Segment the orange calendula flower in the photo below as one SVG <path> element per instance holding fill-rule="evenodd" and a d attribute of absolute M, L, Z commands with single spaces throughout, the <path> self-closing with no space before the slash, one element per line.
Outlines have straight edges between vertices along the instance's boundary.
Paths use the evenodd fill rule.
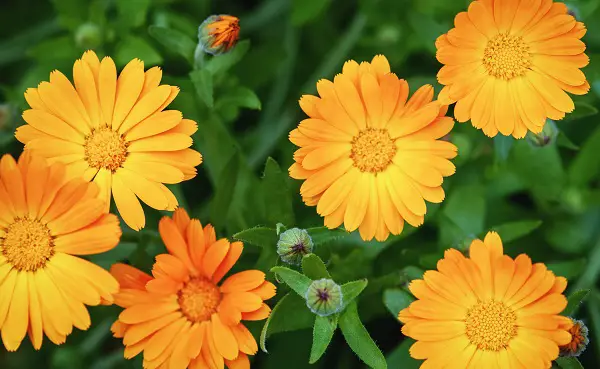
<path fill-rule="evenodd" d="M 497 233 L 489 232 L 483 241 L 475 240 L 470 244 L 470 258 L 455 249 L 447 250 L 444 258 L 437 263 L 437 271 L 426 271 L 422 280 L 413 280 L 408 287 L 417 300 L 399 313 L 398 319 L 404 323 L 402 333 L 418 341 L 409 350 L 413 358 L 426 360 L 420 368 L 484 368 L 547 369 L 559 354 L 559 346 L 571 342 L 571 334 L 567 331 L 573 324 L 570 318 L 558 315 L 567 306 L 567 300 L 563 293 L 568 281 L 562 277 L 557 277 L 541 263 L 533 264 L 527 255 L 521 254 L 514 260 L 503 252 L 503 245 Z"/>
<path fill-rule="evenodd" d="M 358 228 L 363 240 L 385 240 L 391 234 L 401 234 L 405 221 L 414 226 L 422 225 L 426 211 L 426 202 L 441 203 L 445 196 L 442 186 L 443 178 L 455 173 L 455 167 L 449 160 L 457 155 L 457 147 L 441 139 L 453 128 L 453 119 L 444 116 L 448 108 L 433 100 L 433 88 L 429 84 L 419 88 L 408 101 L 409 89 L 407 82 L 392 74 L 386 57 L 380 55 L 373 58 L 372 63 L 364 62 L 359 64 L 352 60 L 345 63 L 342 73 L 337 75 L 333 81 L 321 80 L 316 84 L 319 96 L 303 95 L 299 105 L 310 118 L 303 120 L 289 135 L 290 141 L 300 147 L 294 154 L 295 163 L 288 169 L 292 178 L 304 180 L 300 192 L 306 205 L 317 206 L 317 213 L 324 217 L 324 224 L 331 229 L 343 224 L 350 233 Z"/>
<path fill-rule="evenodd" d="M 47 158 L 51 162 L 61 162 L 66 164 L 68 177 L 83 176 L 86 180 L 96 182 L 100 188 L 100 195 L 105 201 L 105 211 L 108 211 L 112 195 L 122 218 L 132 229 L 139 230 L 145 226 L 145 216 L 138 198 L 151 207 L 160 210 L 174 210 L 178 204 L 174 195 L 163 183 L 172 184 L 193 178 L 202 159 L 199 153 L 189 148 L 192 144 L 191 135 L 197 131 L 197 125 L 194 121 L 182 118 L 181 112 L 174 110 L 164 110 L 177 95 L 179 90 L 176 86 L 160 85 L 162 73 L 158 66 L 144 72 L 144 63 L 137 58 L 126 65 L 118 77 L 114 61 L 108 56 L 100 62 L 94 51 L 88 51 L 73 66 L 74 85 L 59 71 L 51 72 L 50 82 L 42 82 L 38 88 L 28 89 L 24 96 L 31 107 L 22 114 L 28 124 L 17 128 L 16 138 L 25 144 L 25 149 Z"/>
<path fill-rule="evenodd" d="M 106 214 L 104 200 L 97 197 L 99 190 L 98 186 L 78 178 L 66 181 L 64 164 L 56 163 L 49 166 L 43 158 L 29 155 L 26 151 L 19 159 L 18 163 L 9 155 L 4 155 L 0 161 L 0 328 L 2 341 L 8 351 L 16 351 L 27 333 L 36 351 L 41 347 L 44 334 L 55 344 L 63 344 L 74 327 L 84 330 L 90 327 L 90 318 L 85 306 L 112 302 L 114 293 L 118 292 L 118 283 L 107 271 L 74 255 L 88 255 L 101 253 L 110 250 L 118 244 L 121 234 L 118 218 L 112 214 Z"/>
<path fill-rule="evenodd" d="M 574 109 L 574 104 L 567 92 L 578 95 L 586 94 L 590 87 L 581 69 L 590 62 L 584 52 L 587 46 L 580 40 L 586 32 L 585 26 L 569 14 L 566 5 L 548 0 L 515 1 L 509 0 L 478 0 L 471 3 L 467 12 L 460 12 L 455 19 L 455 27 L 437 39 L 437 59 L 444 64 L 438 74 L 438 81 L 446 87 L 440 92 L 439 100 L 445 103 L 456 102 L 455 117 L 460 123 L 470 120 L 475 128 L 482 129 L 487 136 L 494 137 L 499 132 L 504 135 L 522 139 L 529 130 L 536 133 L 541 132 L 547 119 L 559 120 Z"/>
<path fill-rule="evenodd" d="M 211 15 L 199 26 L 199 41 L 203 50 L 209 54 L 216 55 L 228 52 L 235 46 L 239 38 L 239 33 L 240 29 L 239 24 L 239 20 L 237 17 L 229 15 Z"/>
<path fill-rule="evenodd" d="M 115 264 L 110 272 L 120 281 L 121 291 L 115 297 L 115 303 L 125 309 L 114 324 L 112 330 L 116 337 L 122 337 L 125 348 L 125 358 L 131 358 L 142 352 L 144 356 L 144 368 L 196 369 L 205 368 L 220 368 L 241 369 L 250 367 L 248 356 L 257 353 L 257 343 L 241 320 L 261 320 L 268 317 L 270 309 L 263 301 L 275 296 L 276 289 L 273 284 L 265 280 L 265 274 L 257 270 L 249 270 L 236 273 L 221 281 L 237 261 L 243 251 L 243 244 L 239 242 L 229 243 L 226 238 L 217 240 L 212 225 L 203 227 L 197 219 L 190 219 L 185 211 L 180 208 L 175 211 L 173 218 L 165 217 L 159 222 L 159 231 L 169 253 L 158 255 L 151 276 L 127 265 Z"/>

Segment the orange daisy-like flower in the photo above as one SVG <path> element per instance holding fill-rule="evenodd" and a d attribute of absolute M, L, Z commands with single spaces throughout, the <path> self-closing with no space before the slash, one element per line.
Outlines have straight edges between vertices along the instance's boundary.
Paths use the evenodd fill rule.
<path fill-rule="evenodd" d="M 383 241 L 391 234 L 401 234 L 405 221 L 414 226 L 422 225 L 426 211 L 425 201 L 440 203 L 446 197 L 442 188 L 443 177 L 453 175 L 456 167 L 448 160 L 456 157 L 457 149 L 453 144 L 438 139 L 447 134 L 453 127 L 453 118 L 443 116 L 448 108 L 433 100 L 433 88 L 429 85 L 419 88 L 408 101 L 409 89 L 407 82 L 392 74 L 386 57 L 380 55 L 373 58 L 372 63 L 364 62 L 359 64 L 352 60 L 345 63 L 342 73 L 337 75 L 333 82 L 323 79 L 316 84 L 319 96 L 303 95 L 299 104 L 308 117 L 289 136 L 291 142 L 300 147 L 294 154 L 295 163 L 288 169 L 292 178 L 305 180 L 300 190 L 304 203 L 310 206 L 317 206 L 317 212 L 324 217 L 324 224 L 331 229 L 343 224 L 350 233 L 358 228 L 363 240 L 377 239 Z"/>
<path fill-rule="evenodd" d="M 522 253 L 515 260 L 504 254 L 501 240 L 497 233 L 489 232 L 483 241 L 475 240 L 471 243 L 469 259 L 455 249 L 447 250 L 444 258 L 438 262 L 438 271 L 427 271 L 422 280 L 413 280 L 408 288 L 418 299 L 399 313 L 399 320 L 404 323 L 402 333 L 418 341 L 409 350 L 413 358 L 426 360 L 420 368 L 480 368 L 547 369 L 559 354 L 559 346 L 571 342 L 571 336 L 568 331 L 573 324 L 570 318 L 558 315 L 567 306 L 567 300 L 563 294 L 567 284 L 566 278 L 556 276 L 541 263 L 533 264 L 528 256 Z"/>
<path fill-rule="evenodd" d="M 231 369 L 250 368 L 248 356 L 257 353 L 257 343 L 241 320 L 261 320 L 268 317 L 270 309 L 263 301 L 275 296 L 276 289 L 273 284 L 265 280 L 265 274 L 257 270 L 248 270 L 231 275 L 218 285 L 222 279 L 236 263 L 242 252 L 243 246 L 241 242 L 229 242 L 225 239 L 217 240 L 212 225 L 203 228 L 197 219 L 191 220 L 183 209 L 178 208 L 172 218 L 164 217 L 159 224 L 159 230 L 169 254 L 158 255 L 150 276 L 128 265 L 116 264 L 111 271 L 120 282 L 121 290 L 115 297 L 115 304 L 125 308 L 112 328 L 116 337 L 122 337 L 125 345 L 125 358 L 131 358 L 144 351 L 144 368 L 196 369 L 205 368 L 223 368 L 225 364 Z"/>
<path fill-rule="evenodd" d="M 567 92 L 578 95 L 586 94 L 590 87 L 581 69 L 589 63 L 589 59 L 584 53 L 587 46 L 580 40 L 586 32 L 585 26 L 569 14 L 566 5 L 548 0 L 478 0 L 471 3 L 467 12 L 460 12 L 455 19 L 455 27 L 437 39 L 437 59 L 444 64 L 438 74 L 438 81 L 445 86 L 438 99 L 445 103 L 457 102 L 455 108 L 455 117 L 460 123 L 470 120 L 475 128 L 482 129 L 487 136 L 494 137 L 499 133 L 521 139 L 529 131 L 540 133 L 547 119 L 559 120 L 574 109 L 574 104 Z"/>
<path fill-rule="evenodd" d="M 121 234 L 118 219 L 115 215 L 104 213 L 104 201 L 98 198 L 99 188 L 94 184 L 78 178 L 67 181 L 65 177 L 65 165 L 58 163 L 48 166 L 44 159 L 23 153 L 17 162 L 9 155 L 4 155 L 0 161 L 0 328 L 2 341 L 8 351 L 16 351 L 27 333 L 34 348 L 41 349 L 44 333 L 54 344 L 63 344 L 74 326 L 85 331 L 90 325 L 90 317 L 84 305 L 98 305 L 102 302 L 112 302 L 114 293 L 118 292 L 118 283 L 106 270 L 73 255 L 87 255 L 100 253 L 110 250 L 118 244 Z"/>
<path fill-rule="evenodd" d="M 32 109 L 25 111 L 22 116 L 28 124 L 18 128 L 16 132 L 17 139 L 25 144 L 25 149 L 46 158 L 51 162 L 61 162 L 67 164 L 68 177 L 83 176 L 86 180 L 96 182 L 100 188 L 100 195 L 106 202 L 105 211 L 109 210 L 111 194 L 123 219 L 132 229 L 139 230 L 145 226 L 145 216 L 138 198 L 153 208 L 161 210 L 174 210 L 178 204 L 174 195 L 163 183 L 172 184 L 193 178 L 202 159 L 199 153 L 189 148 L 192 144 L 191 136 L 198 128 L 194 121 L 183 119 L 179 111 L 165 109 L 178 93 L 177 87 L 160 84 L 162 72 L 157 66 L 145 72 L 143 62 L 136 59 L 127 64 L 118 77 L 115 65 L 110 57 L 106 57 L 100 62 L 94 52 L 88 51 L 73 66 L 74 85 L 59 71 L 51 72 L 50 82 L 42 82 L 37 89 L 28 89 L 24 96 Z"/>

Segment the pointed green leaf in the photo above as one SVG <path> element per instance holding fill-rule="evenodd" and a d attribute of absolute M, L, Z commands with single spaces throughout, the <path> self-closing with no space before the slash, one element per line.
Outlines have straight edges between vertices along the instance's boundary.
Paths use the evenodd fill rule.
<path fill-rule="evenodd" d="M 568 298 L 568 302 L 567 306 L 561 314 L 564 316 L 573 316 L 576 312 L 580 305 L 590 292 L 590 290 L 579 290 L 572 293 Z"/>
<path fill-rule="evenodd" d="M 497 161 L 502 162 L 506 161 L 509 155 L 514 142 L 513 137 L 500 135 L 496 135 L 493 140 L 494 144 L 494 149 Z"/>
<path fill-rule="evenodd" d="M 357 355 L 361 360 L 374 369 L 387 369 L 387 364 L 381 351 L 377 346 L 362 323 L 358 314 L 356 302 L 352 302 L 340 316 L 339 321 L 339 326 L 346 341 L 350 347 Z"/>
<path fill-rule="evenodd" d="M 267 206 L 267 219 L 270 224 L 282 223 L 287 226 L 292 226 L 295 222 L 291 194 L 289 190 L 287 181 L 288 175 L 282 171 L 278 163 L 273 159 L 269 157 L 266 162 L 261 186 L 263 195 L 264 201 Z"/>
<path fill-rule="evenodd" d="M 190 77 L 194 85 L 197 94 L 200 99 L 205 103 L 208 108 L 213 108 L 214 104 L 213 87 L 213 78 L 211 73 L 205 69 L 198 69 L 190 72 Z"/>
<path fill-rule="evenodd" d="M 398 288 L 384 290 L 383 299 L 385 305 L 388 310 L 392 314 L 394 318 L 397 318 L 400 311 L 408 307 L 415 299 L 407 292 L 403 290 Z"/>
<path fill-rule="evenodd" d="M 486 205 L 484 193 L 482 186 L 471 185 L 467 186 L 458 187 L 450 193 L 442 212 L 455 224 L 461 229 L 465 236 L 481 234 L 484 230 L 484 225 Z"/>
<path fill-rule="evenodd" d="M 579 362 L 577 358 L 573 357 L 558 357 L 556 361 L 560 368 L 565 369 L 584 369 L 583 365 Z"/>
<path fill-rule="evenodd" d="M 152 25 L 148 29 L 149 34 L 153 37 L 167 49 L 182 55 L 192 66 L 196 44 L 189 36 L 177 30 L 159 26 Z"/>
<path fill-rule="evenodd" d="M 561 130 L 558 134 L 557 139 L 557 145 L 563 147 L 573 150 L 577 151 L 580 150 L 580 147 L 573 143 L 567 135 L 562 131 Z"/>
<path fill-rule="evenodd" d="M 327 8 L 331 4 L 331 0 L 293 0 L 292 13 L 291 21 L 294 25 L 299 26 L 309 22 L 319 17 Z"/>
<path fill-rule="evenodd" d="M 272 267 L 271 271 L 277 274 L 279 278 L 283 280 L 286 284 L 300 296 L 304 298 L 309 287 L 312 282 L 312 280 L 300 273 L 289 268 L 280 266 Z"/>
<path fill-rule="evenodd" d="M 564 170 L 560 154 L 556 145 L 552 143 L 543 147 L 534 147 L 523 139 L 515 143 L 509 159 L 509 167 L 532 192 L 538 197 L 546 199 L 555 199 L 561 192 L 566 181 L 567 177 Z M 531 160 L 534 156 L 536 160 Z"/>
<path fill-rule="evenodd" d="M 262 351 L 267 353 L 266 344 L 266 340 L 270 335 L 278 333 L 304 329 L 312 326 L 316 315 L 311 312 L 306 306 L 304 299 L 293 293 L 288 293 L 282 297 L 272 310 L 263 327 L 260 336 L 259 342 Z"/>
<path fill-rule="evenodd" d="M 215 185 L 215 195 L 211 202 L 210 209 L 211 218 L 214 224 L 219 227 L 224 227 L 228 218 L 229 210 L 232 201 L 238 174 L 239 172 L 239 160 L 237 152 L 234 153 L 229 161 L 225 166 L 219 176 L 219 180 Z"/>
<path fill-rule="evenodd" d="M 315 323 L 313 329 L 313 342 L 310 355 L 309 364 L 313 364 L 318 361 L 325 352 L 332 338 L 337 327 L 339 314 L 335 314 L 327 317 L 316 316 Z"/>
<path fill-rule="evenodd" d="M 261 110 L 261 102 L 260 100 L 254 91 L 246 87 L 238 86 L 233 89 L 227 92 L 223 97 L 219 99 L 219 105 L 227 105 L 231 106 L 249 108 L 247 109 Z"/>
<path fill-rule="evenodd" d="M 265 227 L 256 227 L 244 230 L 233 235 L 233 238 L 240 241 L 264 248 L 271 248 L 275 249 L 278 240 L 276 232 L 274 229 Z"/>
<path fill-rule="evenodd" d="M 594 106 L 584 102 L 576 102 L 574 111 L 572 113 L 565 115 L 564 121 L 570 121 L 584 118 L 592 116 L 598 114 L 598 108 L 594 107 Z"/>
<path fill-rule="evenodd" d="M 315 254 L 308 254 L 303 257 L 302 262 L 302 270 L 305 275 L 313 280 L 325 278 L 332 279 L 323 261 Z"/>
<path fill-rule="evenodd" d="M 326 227 L 315 227 L 306 229 L 312 239 L 315 246 L 326 244 L 333 241 L 340 240 L 348 236 L 350 234 L 344 230 L 340 229 L 329 229 Z"/>
<path fill-rule="evenodd" d="M 341 310 L 345 309 L 345 308 L 355 300 L 365 288 L 368 283 L 367 279 L 361 279 L 363 280 L 352 281 L 345 284 L 341 286 L 343 297 L 343 305 Z"/>
<path fill-rule="evenodd" d="M 162 56 L 144 39 L 133 35 L 129 35 L 122 40 L 117 46 L 115 53 L 115 63 L 118 65 L 124 65 L 133 59 L 136 58 L 143 60 L 146 67 L 162 64 L 163 60 Z"/>
<path fill-rule="evenodd" d="M 522 221 L 517 221 L 503 224 L 498 226 L 492 227 L 492 230 L 494 230 L 499 234 L 501 238 L 503 243 L 507 243 L 523 237 L 527 235 L 536 229 L 542 224 L 542 220 L 526 220 Z"/>

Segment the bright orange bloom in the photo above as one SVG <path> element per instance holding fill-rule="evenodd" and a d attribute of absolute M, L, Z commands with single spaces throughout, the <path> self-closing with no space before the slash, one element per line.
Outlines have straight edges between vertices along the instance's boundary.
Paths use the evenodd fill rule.
<path fill-rule="evenodd" d="M 300 189 L 303 201 L 310 206 L 317 206 L 317 213 L 324 217 L 324 224 L 329 228 L 335 228 L 343 224 L 349 232 L 358 229 L 363 240 L 386 240 L 390 233 L 397 235 L 402 232 L 405 221 L 416 227 L 423 224 L 427 201 L 440 204 L 446 196 L 442 187 L 443 178 L 455 173 L 455 166 L 448 160 L 456 157 L 457 149 L 453 144 L 439 139 L 447 134 L 453 127 L 453 119 L 444 116 L 448 108 L 433 100 L 433 88 L 429 84 L 419 88 L 408 101 L 409 89 L 407 82 L 392 74 L 386 57 L 380 55 L 373 58 L 372 63 L 364 62 L 359 64 L 352 60 L 345 63 L 342 73 L 337 75 L 333 81 L 321 80 L 316 84 L 319 96 L 303 95 L 299 105 L 310 118 L 303 120 L 289 135 L 290 141 L 300 147 L 294 154 L 295 163 L 288 169 L 292 178 L 305 180 Z"/>
<path fill-rule="evenodd" d="M 104 200 L 98 198 L 99 188 L 94 184 L 78 178 L 67 180 L 65 176 L 66 167 L 59 162 L 49 166 L 44 159 L 24 153 L 20 157 L 18 163 L 9 155 L 4 155 L 0 161 L 0 328 L 2 341 L 8 351 L 16 351 L 27 333 L 36 351 L 41 347 L 44 334 L 55 344 L 63 344 L 74 326 L 82 330 L 89 329 L 90 317 L 85 306 L 112 302 L 114 293 L 118 292 L 118 283 L 107 271 L 75 255 L 88 255 L 101 253 L 110 250 L 118 244 L 121 234 L 118 218 L 114 215 L 104 213 Z"/>
<path fill-rule="evenodd" d="M 239 33 L 240 29 L 239 24 L 239 20 L 237 17 L 229 15 L 211 15 L 203 22 L 199 28 L 199 38 L 200 44 L 205 52 L 216 55 L 228 52 L 236 45 L 239 38 Z"/>
<path fill-rule="evenodd" d="M 275 296 L 276 289 L 273 284 L 265 280 L 265 274 L 257 270 L 249 270 L 236 273 L 219 283 L 237 261 L 243 251 L 243 243 L 217 239 L 213 228 L 210 224 L 203 228 L 197 219 L 190 219 L 185 211 L 180 208 L 175 211 L 173 218 L 165 217 L 159 222 L 159 231 L 169 253 L 158 255 L 151 276 L 125 264 L 115 264 L 110 272 L 120 281 L 121 291 L 115 297 L 115 304 L 125 308 L 111 329 L 116 337 L 122 337 L 125 347 L 125 358 L 131 358 L 144 351 L 144 368 L 196 369 L 205 368 L 223 368 L 225 364 L 231 369 L 242 369 L 250 367 L 248 356 L 257 353 L 257 343 L 241 320 L 261 320 L 268 317 L 270 309 L 263 301 Z"/>
<path fill-rule="evenodd" d="M 567 92 L 578 95 L 586 94 L 590 87 L 581 69 L 589 63 L 589 59 L 584 52 L 587 46 L 580 40 L 586 32 L 585 26 L 569 14 L 566 4 L 545 0 L 516 1 L 512 0 L 478 0 L 471 3 L 467 12 L 460 12 L 454 20 L 455 27 L 437 39 L 437 59 L 444 64 L 438 74 L 438 81 L 446 86 L 440 93 L 439 100 L 445 103 L 457 102 L 454 110 L 456 119 L 461 123 L 470 120 L 475 128 L 482 129 L 487 136 L 494 137 L 499 132 L 504 135 L 522 139 L 528 130 L 537 133 L 541 132 L 547 119 L 558 120 L 574 110 L 574 104 Z"/>
<path fill-rule="evenodd" d="M 418 341 L 409 350 L 413 358 L 426 360 L 420 367 L 431 369 L 454 368 L 484 368 L 547 369 L 559 354 L 559 346 L 571 342 L 571 336 L 567 330 L 573 325 L 570 318 L 558 315 L 568 304 L 563 292 L 568 284 L 564 277 L 557 277 L 541 263 L 533 264 L 527 255 L 521 254 L 514 260 L 503 253 L 503 245 L 497 233 L 489 232 L 483 241 L 475 240 L 471 243 L 469 259 L 455 249 L 447 250 L 444 258 L 437 263 L 438 271 L 426 271 L 422 280 L 413 280 L 408 287 L 417 300 L 399 313 L 399 320 L 404 323 L 402 333 Z"/>
<path fill-rule="evenodd" d="M 145 216 L 138 198 L 151 207 L 160 210 L 174 210 L 178 204 L 174 195 L 163 183 L 172 184 L 193 178 L 202 159 L 199 153 L 189 148 L 192 144 L 191 136 L 198 128 L 194 121 L 183 119 L 181 112 L 174 110 L 164 110 L 177 95 L 180 88 L 167 85 L 159 85 L 162 75 L 160 68 L 155 67 L 144 72 L 144 63 L 136 58 L 126 65 L 118 78 L 115 65 L 110 57 L 106 57 L 100 62 L 93 51 L 88 51 L 73 66 L 74 85 L 59 71 L 51 72 L 50 82 L 42 82 L 37 89 L 28 89 L 24 96 L 32 109 L 25 111 L 22 116 L 28 124 L 17 128 L 16 138 L 25 144 L 25 149 L 46 158 L 51 162 L 61 162 L 67 164 L 67 173 L 69 177 L 83 176 L 86 180 L 97 183 L 108 212 L 112 195 L 118 210 L 126 224 L 137 231 L 145 226 Z"/>

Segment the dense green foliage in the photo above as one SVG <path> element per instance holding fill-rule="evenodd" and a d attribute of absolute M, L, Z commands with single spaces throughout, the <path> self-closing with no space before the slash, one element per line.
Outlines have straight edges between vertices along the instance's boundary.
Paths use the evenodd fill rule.
<path fill-rule="evenodd" d="M 426 82 L 441 90 L 434 77 L 441 65 L 435 60 L 435 38 L 452 27 L 454 15 L 466 8 L 467 0 L 55 0 L 3 1 L 0 10 L 0 151 L 18 155 L 23 146 L 14 139 L 14 129 L 24 123 L 19 114 L 27 108 L 22 92 L 48 78 L 54 68 L 70 76 L 73 62 L 91 47 L 101 56 L 112 55 L 119 69 L 136 56 L 148 66 L 161 65 L 165 83 L 181 87 L 181 92 L 171 106 L 199 124 L 193 145 L 205 156 L 197 178 L 172 187 L 181 205 L 203 222 L 215 224 L 219 236 L 244 240 L 244 254 L 236 269 L 256 267 L 268 272 L 268 279 L 278 282 L 278 295 L 268 303 L 275 308 L 266 328 L 263 321 L 248 325 L 263 348 L 253 360 L 252 368 L 364 368 L 358 357 L 375 367 L 414 369 L 420 364 L 407 355 L 412 340 L 403 337 L 395 315 L 412 301 L 405 284 L 433 267 L 448 247 L 465 248 L 473 237 L 483 237 L 488 230 L 499 231 L 508 254 L 528 253 L 534 261 L 545 262 L 552 271 L 569 279 L 568 295 L 579 290 L 592 290 L 574 297 L 585 298 L 580 305 L 573 301 L 569 308 L 590 327 L 591 343 L 580 359 L 585 368 L 597 368 L 600 364 L 600 130 L 600 0 L 568 0 L 578 19 L 585 22 L 589 30 L 584 39 L 591 62 L 584 71 L 593 88 L 588 95 L 575 97 L 576 111 L 557 123 L 558 135 L 542 148 L 527 140 L 498 137 L 492 140 L 468 124 L 456 124 L 450 139 L 458 146 L 457 173 L 444 182 L 447 198 L 441 205 L 429 204 L 425 224 L 417 230 L 407 225 L 403 234 L 383 242 L 363 242 L 357 234 L 325 230 L 314 208 L 305 207 L 298 193 L 300 183 L 286 176 L 295 147 L 287 140 L 287 134 L 303 117 L 296 100 L 304 93 L 314 93 L 317 79 L 334 77 L 346 59 L 369 60 L 376 54 L 385 54 L 399 77 L 407 79 L 413 91 Z M 120 310 L 116 307 L 91 307 L 92 326 L 88 332 L 75 331 L 63 346 L 55 347 L 46 340 L 40 352 L 34 352 L 27 340 L 16 354 L 0 350 L 0 368 L 99 369 L 141 368 L 141 357 L 126 361 L 121 342 L 112 338 L 109 329 Z M 125 227 L 121 244 L 111 252 L 90 258 L 105 268 L 120 260 L 149 271 L 155 255 L 164 251 L 156 230 L 161 213 L 145 207 L 147 228 L 137 233 Z M 240 17 L 241 41 L 231 53 L 215 58 L 196 54 L 197 26 L 210 14 L 232 14 Z M 270 269 L 279 264 L 276 252 L 278 225 L 307 228 L 315 243 L 315 252 L 328 266 L 325 271 L 317 258 L 302 264 L 303 278 L 278 266 L 276 277 Z M 328 275 L 355 297 L 341 312 L 327 318 L 316 318 L 296 292 L 319 275 Z"/>

